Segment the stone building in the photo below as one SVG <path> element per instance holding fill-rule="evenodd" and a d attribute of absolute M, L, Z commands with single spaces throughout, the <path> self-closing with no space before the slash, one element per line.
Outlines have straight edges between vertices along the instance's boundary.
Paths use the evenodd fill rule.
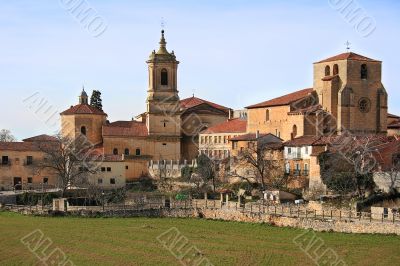
<path fill-rule="evenodd" d="M 382 72 L 382 62 L 350 52 L 342 54 L 314 63 L 314 84 L 313 88 L 304 89 L 293 93 L 247 107 L 248 111 L 248 132 L 253 133 L 258 130 L 262 133 L 272 133 L 285 140 L 300 136 L 309 135 L 341 134 L 346 131 L 355 134 L 387 134 L 387 93 L 381 81 Z"/>

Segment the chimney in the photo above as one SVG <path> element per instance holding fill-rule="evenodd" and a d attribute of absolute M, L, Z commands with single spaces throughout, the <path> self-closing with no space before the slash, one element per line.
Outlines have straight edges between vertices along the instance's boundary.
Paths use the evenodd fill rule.
<path fill-rule="evenodd" d="M 228 111 L 229 116 L 228 114 L 228 120 L 231 120 L 232 118 L 232 111 L 230 108 Z"/>

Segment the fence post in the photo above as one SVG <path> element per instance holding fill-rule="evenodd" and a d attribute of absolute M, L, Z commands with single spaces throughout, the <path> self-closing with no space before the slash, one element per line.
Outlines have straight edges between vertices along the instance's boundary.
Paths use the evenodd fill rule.
<path fill-rule="evenodd" d="M 384 214 L 382 212 L 382 224 L 384 219 Z"/>
<path fill-rule="evenodd" d="M 197 210 L 197 201 L 195 201 L 195 206 Z"/>
<path fill-rule="evenodd" d="M 360 222 L 362 218 L 362 212 L 360 210 L 360 214 L 359 218 Z"/>
<path fill-rule="evenodd" d="M 292 215 L 291 207 L 289 207 L 289 217 L 293 216 Z"/>
<path fill-rule="evenodd" d="M 213 200 L 213 206 L 215 209 L 215 200 Z"/>
<path fill-rule="evenodd" d="M 331 210 L 330 212 L 331 216 L 331 220 L 333 220 L 333 211 Z"/>
<path fill-rule="evenodd" d="M 322 217 L 324 220 L 324 209 L 322 213 Z"/>
<path fill-rule="evenodd" d="M 297 215 L 299 219 L 300 217 L 300 207 L 298 207 Z"/>
<path fill-rule="evenodd" d="M 314 217 L 316 220 L 317 216 L 317 212 L 318 211 L 314 210 Z"/>
<path fill-rule="evenodd" d="M 254 205 L 250 204 L 250 212 L 251 214 L 253 209 L 252 206 Z"/>
<path fill-rule="evenodd" d="M 235 206 L 235 210 L 237 210 L 238 204 L 236 201 Z"/>
<path fill-rule="evenodd" d="M 274 213 L 275 211 L 275 217 L 276 215 L 276 206 L 274 206 L 275 208 Z"/>
<path fill-rule="evenodd" d="M 392 215 L 393 225 L 395 222 L 395 215 L 392 211 Z"/>
<path fill-rule="evenodd" d="M 341 211 L 340 209 L 339 214 L 339 220 L 341 220 L 341 215 L 342 217 Z"/>
<path fill-rule="evenodd" d="M 308 210 L 306 208 L 305 213 L 306 220 L 308 217 Z"/>
<path fill-rule="evenodd" d="M 370 212 L 370 222 L 372 222 L 372 212 Z"/>
<path fill-rule="evenodd" d="M 206 210 L 208 208 L 207 199 L 205 200 L 205 204 Z"/>

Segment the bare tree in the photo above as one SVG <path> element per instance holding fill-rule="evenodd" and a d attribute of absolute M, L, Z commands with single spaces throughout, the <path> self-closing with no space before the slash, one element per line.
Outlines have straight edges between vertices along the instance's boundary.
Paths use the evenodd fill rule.
<path fill-rule="evenodd" d="M 92 154 L 92 146 L 88 143 L 86 138 L 82 136 L 74 140 L 60 135 L 56 135 L 57 141 L 51 142 L 42 142 L 38 143 L 40 151 L 44 152 L 44 159 L 39 164 L 39 169 L 52 171 L 58 177 L 58 186 L 61 191 L 63 196 L 68 189 L 74 186 L 86 186 L 88 183 L 88 175 L 97 173 L 102 160 L 101 161 L 102 155 Z"/>
<path fill-rule="evenodd" d="M 10 130 L 5 129 L 1 129 L 3 130 L 0 130 L 0 142 L 12 142 L 16 141 L 16 138 L 12 135 Z"/>
<path fill-rule="evenodd" d="M 235 168 L 250 169 L 254 174 L 254 178 L 256 182 L 260 185 L 260 190 L 266 190 L 267 185 L 273 187 L 282 182 L 278 180 L 284 178 L 283 169 L 282 165 L 283 163 L 280 159 L 275 156 L 275 143 L 266 143 L 260 140 L 258 140 L 253 142 L 249 142 L 248 148 L 242 150 L 238 156 L 238 162 Z M 237 176 L 249 182 L 249 178 L 244 174 L 236 174 Z"/>
<path fill-rule="evenodd" d="M 198 157 L 197 162 L 197 168 L 195 172 L 206 182 L 211 181 L 213 191 L 215 191 L 216 185 L 216 178 L 218 174 L 219 161 L 215 160 L 216 159 L 211 158 L 204 154 L 202 154 Z"/>

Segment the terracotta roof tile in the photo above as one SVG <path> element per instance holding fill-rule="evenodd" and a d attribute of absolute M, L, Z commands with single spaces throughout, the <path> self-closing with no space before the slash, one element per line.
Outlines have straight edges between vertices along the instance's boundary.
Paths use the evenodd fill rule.
<path fill-rule="evenodd" d="M 399 118 L 400 120 L 400 116 L 395 115 L 390 113 L 389 114 L 388 112 L 387 117 L 394 118 Z"/>
<path fill-rule="evenodd" d="M 394 121 L 388 125 L 387 128 L 390 129 L 400 129 L 400 121 Z"/>
<path fill-rule="evenodd" d="M 320 105 L 314 105 L 306 108 L 294 110 L 290 112 L 288 112 L 289 115 L 302 114 L 310 114 L 314 113 L 319 110 L 322 110 L 322 106 Z"/>
<path fill-rule="evenodd" d="M 232 141 L 253 141 L 257 140 L 256 135 L 255 133 L 249 133 L 247 134 L 235 137 L 230 139 Z M 267 142 L 274 142 L 279 143 L 283 140 L 278 137 L 270 133 L 266 134 L 261 134 L 259 135 L 259 139 L 261 138 L 267 140 Z"/>
<path fill-rule="evenodd" d="M 313 92 L 313 88 L 310 88 L 301 90 L 282 96 L 263 102 L 253 105 L 246 107 L 248 109 L 258 108 L 269 107 L 285 105 L 288 105 L 303 98 L 304 98 Z"/>
<path fill-rule="evenodd" d="M 224 133 L 245 133 L 247 128 L 247 122 L 248 121 L 237 118 L 235 119 L 228 120 L 224 122 L 213 126 L 209 128 L 202 132 L 200 133 L 203 134 Z"/>
<path fill-rule="evenodd" d="M 182 108 L 187 109 L 203 104 L 207 104 L 217 109 L 228 112 L 229 108 L 201 99 L 193 96 L 193 97 L 188 98 L 180 100 L 180 104 Z"/>
<path fill-rule="evenodd" d="M 315 64 L 320 63 L 335 61 L 344 60 L 348 60 L 365 61 L 376 62 L 380 62 L 380 61 L 369 58 L 352 52 L 347 52 L 349 53 L 344 53 L 331 57 L 315 63 Z"/>
<path fill-rule="evenodd" d="M 103 136 L 122 136 L 127 137 L 125 136 L 143 137 L 148 136 L 148 131 L 146 125 L 146 123 L 135 121 L 117 121 L 104 126 L 103 127 Z"/>
<path fill-rule="evenodd" d="M 41 135 L 40 135 L 25 139 L 22 140 L 25 142 L 42 142 L 53 141 L 57 141 L 59 140 L 55 137 L 43 134 Z"/>
<path fill-rule="evenodd" d="M 0 151 L 41 151 L 41 147 L 45 148 L 48 147 L 59 147 L 57 142 L 52 141 L 44 143 L 42 142 L 0 142 Z"/>
<path fill-rule="evenodd" d="M 87 114 L 104 115 L 108 115 L 101 110 L 100 110 L 92 106 L 85 104 L 77 104 L 79 105 L 72 106 L 68 109 L 61 113 L 61 115 L 66 115 L 83 114 Z"/>

